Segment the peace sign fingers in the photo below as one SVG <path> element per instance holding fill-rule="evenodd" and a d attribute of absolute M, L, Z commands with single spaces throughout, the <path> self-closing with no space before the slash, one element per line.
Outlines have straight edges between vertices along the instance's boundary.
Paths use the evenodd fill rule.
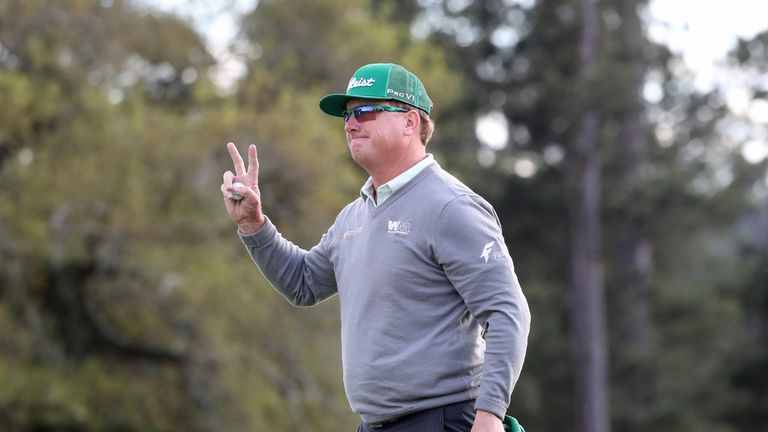
<path fill-rule="evenodd" d="M 232 159 L 236 173 L 235 171 L 235 176 L 241 176 L 247 173 L 246 168 L 245 170 L 244 162 L 240 155 L 238 150 L 234 143 L 230 142 L 227 145 L 228 151 Z"/>
<path fill-rule="evenodd" d="M 249 179 L 252 183 L 252 184 L 257 182 L 259 171 L 259 164 L 257 154 L 257 150 L 255 145 L 252 143 L 249 147 L 248 152 L 249 163 L 247 172 Z"/>
<path fill-rule="evenodd" d="M 244 162 L 235 144 L 229 141 L 227 148 L 234 165 L 235 174 L 229 171 L 224 173 L 221 188 L 227 210 L 230 216 L 243 233 L 255 231 L 263 225 L 266 219 L 262 212 L 258 178 L 259 167 L 256 146 L 251 144 L 248 149 L 248 168 L 246 169 Z"/>

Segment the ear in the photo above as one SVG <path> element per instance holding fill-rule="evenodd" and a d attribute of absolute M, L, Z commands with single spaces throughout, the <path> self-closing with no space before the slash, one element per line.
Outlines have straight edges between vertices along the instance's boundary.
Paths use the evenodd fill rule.
<path fill-rule="evenodd" d="M 404 133 L 406 135 L 414 135 L 412 134 L 420 135 L 420 126 L 421 120 L 419 114 L 414 110 L 410 110 L 406 115 L 406 125 Z"/>

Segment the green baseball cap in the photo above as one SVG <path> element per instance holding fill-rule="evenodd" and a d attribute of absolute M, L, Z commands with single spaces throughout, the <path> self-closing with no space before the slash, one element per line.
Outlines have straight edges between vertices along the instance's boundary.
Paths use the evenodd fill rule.
<path fill-rule="evenodd" d="M 320 110 L 332 116 L 342 117 L 342 111 L 346 109 L 346 104 L 348 100 L 356 98 L 386 100 L 393 100 L 405 103 L 430 113 L 432 107 L 432 103 L 422 83 L 418 77 L 400 65 L 389 63 L 377 63 L 365 65 L 358 69 L 350 80 L 345 94 L 331 94 L 324 97 L 319 101 Z"/>

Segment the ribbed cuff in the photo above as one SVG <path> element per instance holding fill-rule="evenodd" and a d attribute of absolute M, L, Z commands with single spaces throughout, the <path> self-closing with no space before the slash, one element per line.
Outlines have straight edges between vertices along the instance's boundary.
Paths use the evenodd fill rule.
<path fill-rule="evenodd" d="M 273 240 L 276 233 L 276 228 L 265 215 L 265 223 L 256 231 L 252 233 L 241 233 L 238 227 L 237 233 L 240 237 L 244 245 L 249 248 L 258 248 L 262 247 L 272 240 Z"/>
<path fill-rule="evenodd" d="M 497 416 L 498 418 L 503 420 L 506 414 L 507 406 L 504 404 L 499 404 L 498 402 L 488 399 L 483 399 L 477 398 L 475 405 L 475 410 L 482 410 L 490 412 Z"/>

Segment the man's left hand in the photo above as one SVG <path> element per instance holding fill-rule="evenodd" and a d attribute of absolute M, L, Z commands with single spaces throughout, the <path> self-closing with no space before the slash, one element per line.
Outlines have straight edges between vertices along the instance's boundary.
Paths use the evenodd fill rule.
<path fill-rule="evenodd" d="M 476 414 L 471 432 L 504 432 L 504 428 L 501 420 L 496 415 L 489 412 L 488 411 L 478 410 Z"/>

